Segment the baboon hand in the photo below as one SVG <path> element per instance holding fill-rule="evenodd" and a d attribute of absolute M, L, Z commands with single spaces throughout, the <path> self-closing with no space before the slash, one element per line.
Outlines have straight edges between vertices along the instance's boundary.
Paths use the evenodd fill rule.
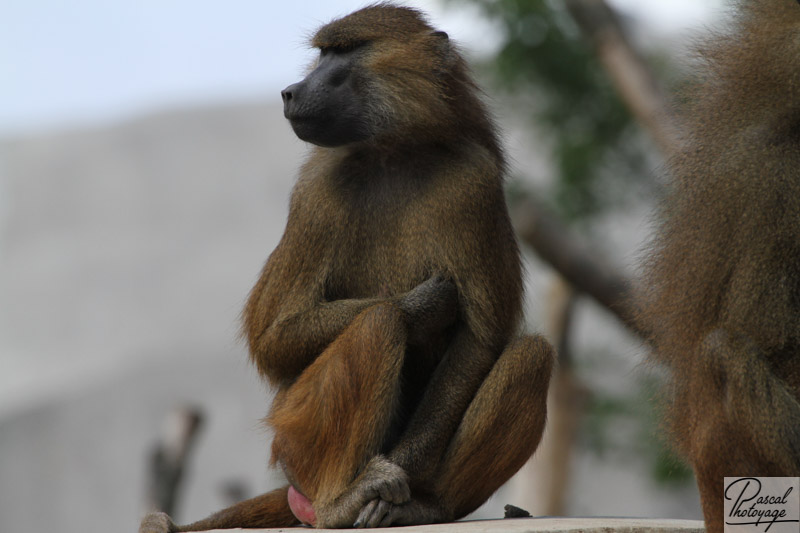
<path fill-rule="evenodd" d="M 353 527 L 364 527 L 365 519 L 373 515 L 376 511 L 376 507 L 388 509 L 392 504 L 399 505 L 408 502 L 411 498 L 407 474 L 402 468 L 379 455 L 373 458 L 367 465 L 355 487 L 355 501 L 359 501 L 360 512 Z"/>
<path fill-rule="evenodd" d="M 400 297 L 399 306 L 406 314 L 409 324 L 409 341 L 413 343 L 423 342 L 431 335 L 445 328 L 453 323 L 457 317 L 458 293 L 455 283 L 448 277 L 439 272 Z"/>
<path fill-rule="evenodd" d="M 413 309 L 446 304 L 454 305 L 457 300 L 457 292 L 455 284 L 451 279 L 443 273 L 438 272 L 406 293 L 403 297 L 403 305 Z"/>
<path fill-rule="evenodd" d="M 392 504 L 380 499 L 374 499 L 366 504 L 360 512 L 356 521 L 353 525 L 354 528 L 367 528 L 386 527 L 392 525 L 391 520 L 391 511 L 396 507 Z"/>
<path fill-rule="evenodd" d="M 175 533 L 178 529 L 167 513 L 161 512 L 151 512 L 146 515 L 142 521 L 139 528 L 139 533 Z"/>
<path fill-rule="evenodd" d="M 364 503 L 374 498 L 378 498 L 391 503 L 399 504 L 407 502 L 410 498 L 410 492 L 407 473 L 399 466 L 391 462 L 382 455 L 377 455 L 367 465 L 363 473 L 360 477 L 359 484 L 367 497 L 363 498 Z"/>
<path fill-rule="evenodd" d="M 358 522 L 364 514 L 364 509 L 374 501 L 385 502 L 390 505 L 401 504 L 410 501 L 410 492 L 407 475 L 404 470 L 381 455 L 377 455 L 369 461 L 357 478 L 344 494 L 335 500 L 326 504 L 318 501 L 314 504 L 317 519 L 316 528 L 334 528 L 363 527 L 363 522 Z"/>

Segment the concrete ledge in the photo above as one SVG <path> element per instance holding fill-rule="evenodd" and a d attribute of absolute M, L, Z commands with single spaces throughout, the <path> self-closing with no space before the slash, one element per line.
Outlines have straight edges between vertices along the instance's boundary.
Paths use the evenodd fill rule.
<path fill-rule="evenodd" d="M 667 519 L 607 518 L 521 518 L 519 519 L 485 520 L 469 521 L 420 526 L 357 530 L 312 530 L 317 531 L 364 531 L 388 533 L 405 533 L 409 532 L 420 533 L 704 533 L 705 529 L 703 521 Z M 289 528 L 287 529 L 248 529 L 247 533 L 267 533 L 288 532 L 297 533 L 307 528 Z M 230 533 L 243 530 L 215 530 L 215 533 Z"/>

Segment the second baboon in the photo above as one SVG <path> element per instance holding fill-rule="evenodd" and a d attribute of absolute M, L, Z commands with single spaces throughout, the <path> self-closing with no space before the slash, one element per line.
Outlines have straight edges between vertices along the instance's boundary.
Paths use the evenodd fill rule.
<path fill-rule="evenodd" d="M 642 326 L 651 332 L 657 359 L 671 369 L 671 422 L 681 450 L 688 456 L 697 476 L 708 533 L 723 532 L 723 477 L 728 476 L 800 476 L 800 223 L 800 6 L 796 0 L 738 1 L 736 19 L 725 34 L 715 37 L 701 50 L 702 72 L 684 115 L 687 132 L 685 150 L 670 163 L 675 185 L 661 212 L 662 223 L 644 279 Z"/>
<path fill-rule="evenodd" d="M 518 336 L 522 297 L 521 263 L 503 194 L 504 158 L 492 123 L 460 54 L 445 32 L 435 31 L 415 9 L 379 3 L 327 24 L 316 32 L 311 43 L 321 54 L 307 78 L 283 90 L 284 112 L 298 136 L 314 145 L 293 190 L 286 230 L 252 291 L 245 310 L 245 331 L 254 364 L 278 391 L 267 421 L 274 431 L 271 459 L 287 473 L 288 486 L 236 505 L 199 522 L 178 529 L 163 512 L 146 516 L 140 531 L 148 533 L 246 527 L 283 527 L 303 522 L 320 527 L 369 527 L 450 521 L 476 509 L 528 459 L 538 445 L 545 423 L 545 401 L 554 357 L 550 346 L 542 337 Z"/>

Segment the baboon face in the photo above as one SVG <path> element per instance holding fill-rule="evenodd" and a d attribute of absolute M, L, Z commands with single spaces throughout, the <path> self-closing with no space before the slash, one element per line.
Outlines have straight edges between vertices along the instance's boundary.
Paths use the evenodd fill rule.
<path fill-rule="evenodd" d="M 435 30 L 418 11 L 381 2 L 324 25 L 311 38 L 309 45 L 319 50 L 319 56 L 306 78 L 282 91 L 285 115 L 299 139 L 324 147 L 335 147 L 357 144 L 385 151 L 463 141 L 464 135 L 482 135 L 491 129 L 476 93 L 477 89 L 460 54 L 445 32 Z M 494 145 L 496 141 L 490 135 L 482 141 Z"/>
<path fill-rule="evenodd" d="M 357 67 L 364 46 L 348 49 L 322 48 L 315 68 L 301 81 L 289 86 L 281 92 L 284 105 L 284 115 L 290 122 L 295 133 L 300 139 L 320 146 L 333 147 L 361 141 L 369 137 L 370 132 L 363 98 L 357 89 Z"/>

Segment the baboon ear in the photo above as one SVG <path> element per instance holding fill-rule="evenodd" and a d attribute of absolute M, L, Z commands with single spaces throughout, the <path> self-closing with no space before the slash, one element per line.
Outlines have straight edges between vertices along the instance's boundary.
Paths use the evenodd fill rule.
<path fill-rule="evenodd" d="M 430 34 L 433 38 L 434 48 L 436 53 L 443 61 L 444 68 L 450 68 L 456 59 L 457 55 L 453 49 L 449 39 L 449 35 L 443 31 L 434 31 Z"/>

